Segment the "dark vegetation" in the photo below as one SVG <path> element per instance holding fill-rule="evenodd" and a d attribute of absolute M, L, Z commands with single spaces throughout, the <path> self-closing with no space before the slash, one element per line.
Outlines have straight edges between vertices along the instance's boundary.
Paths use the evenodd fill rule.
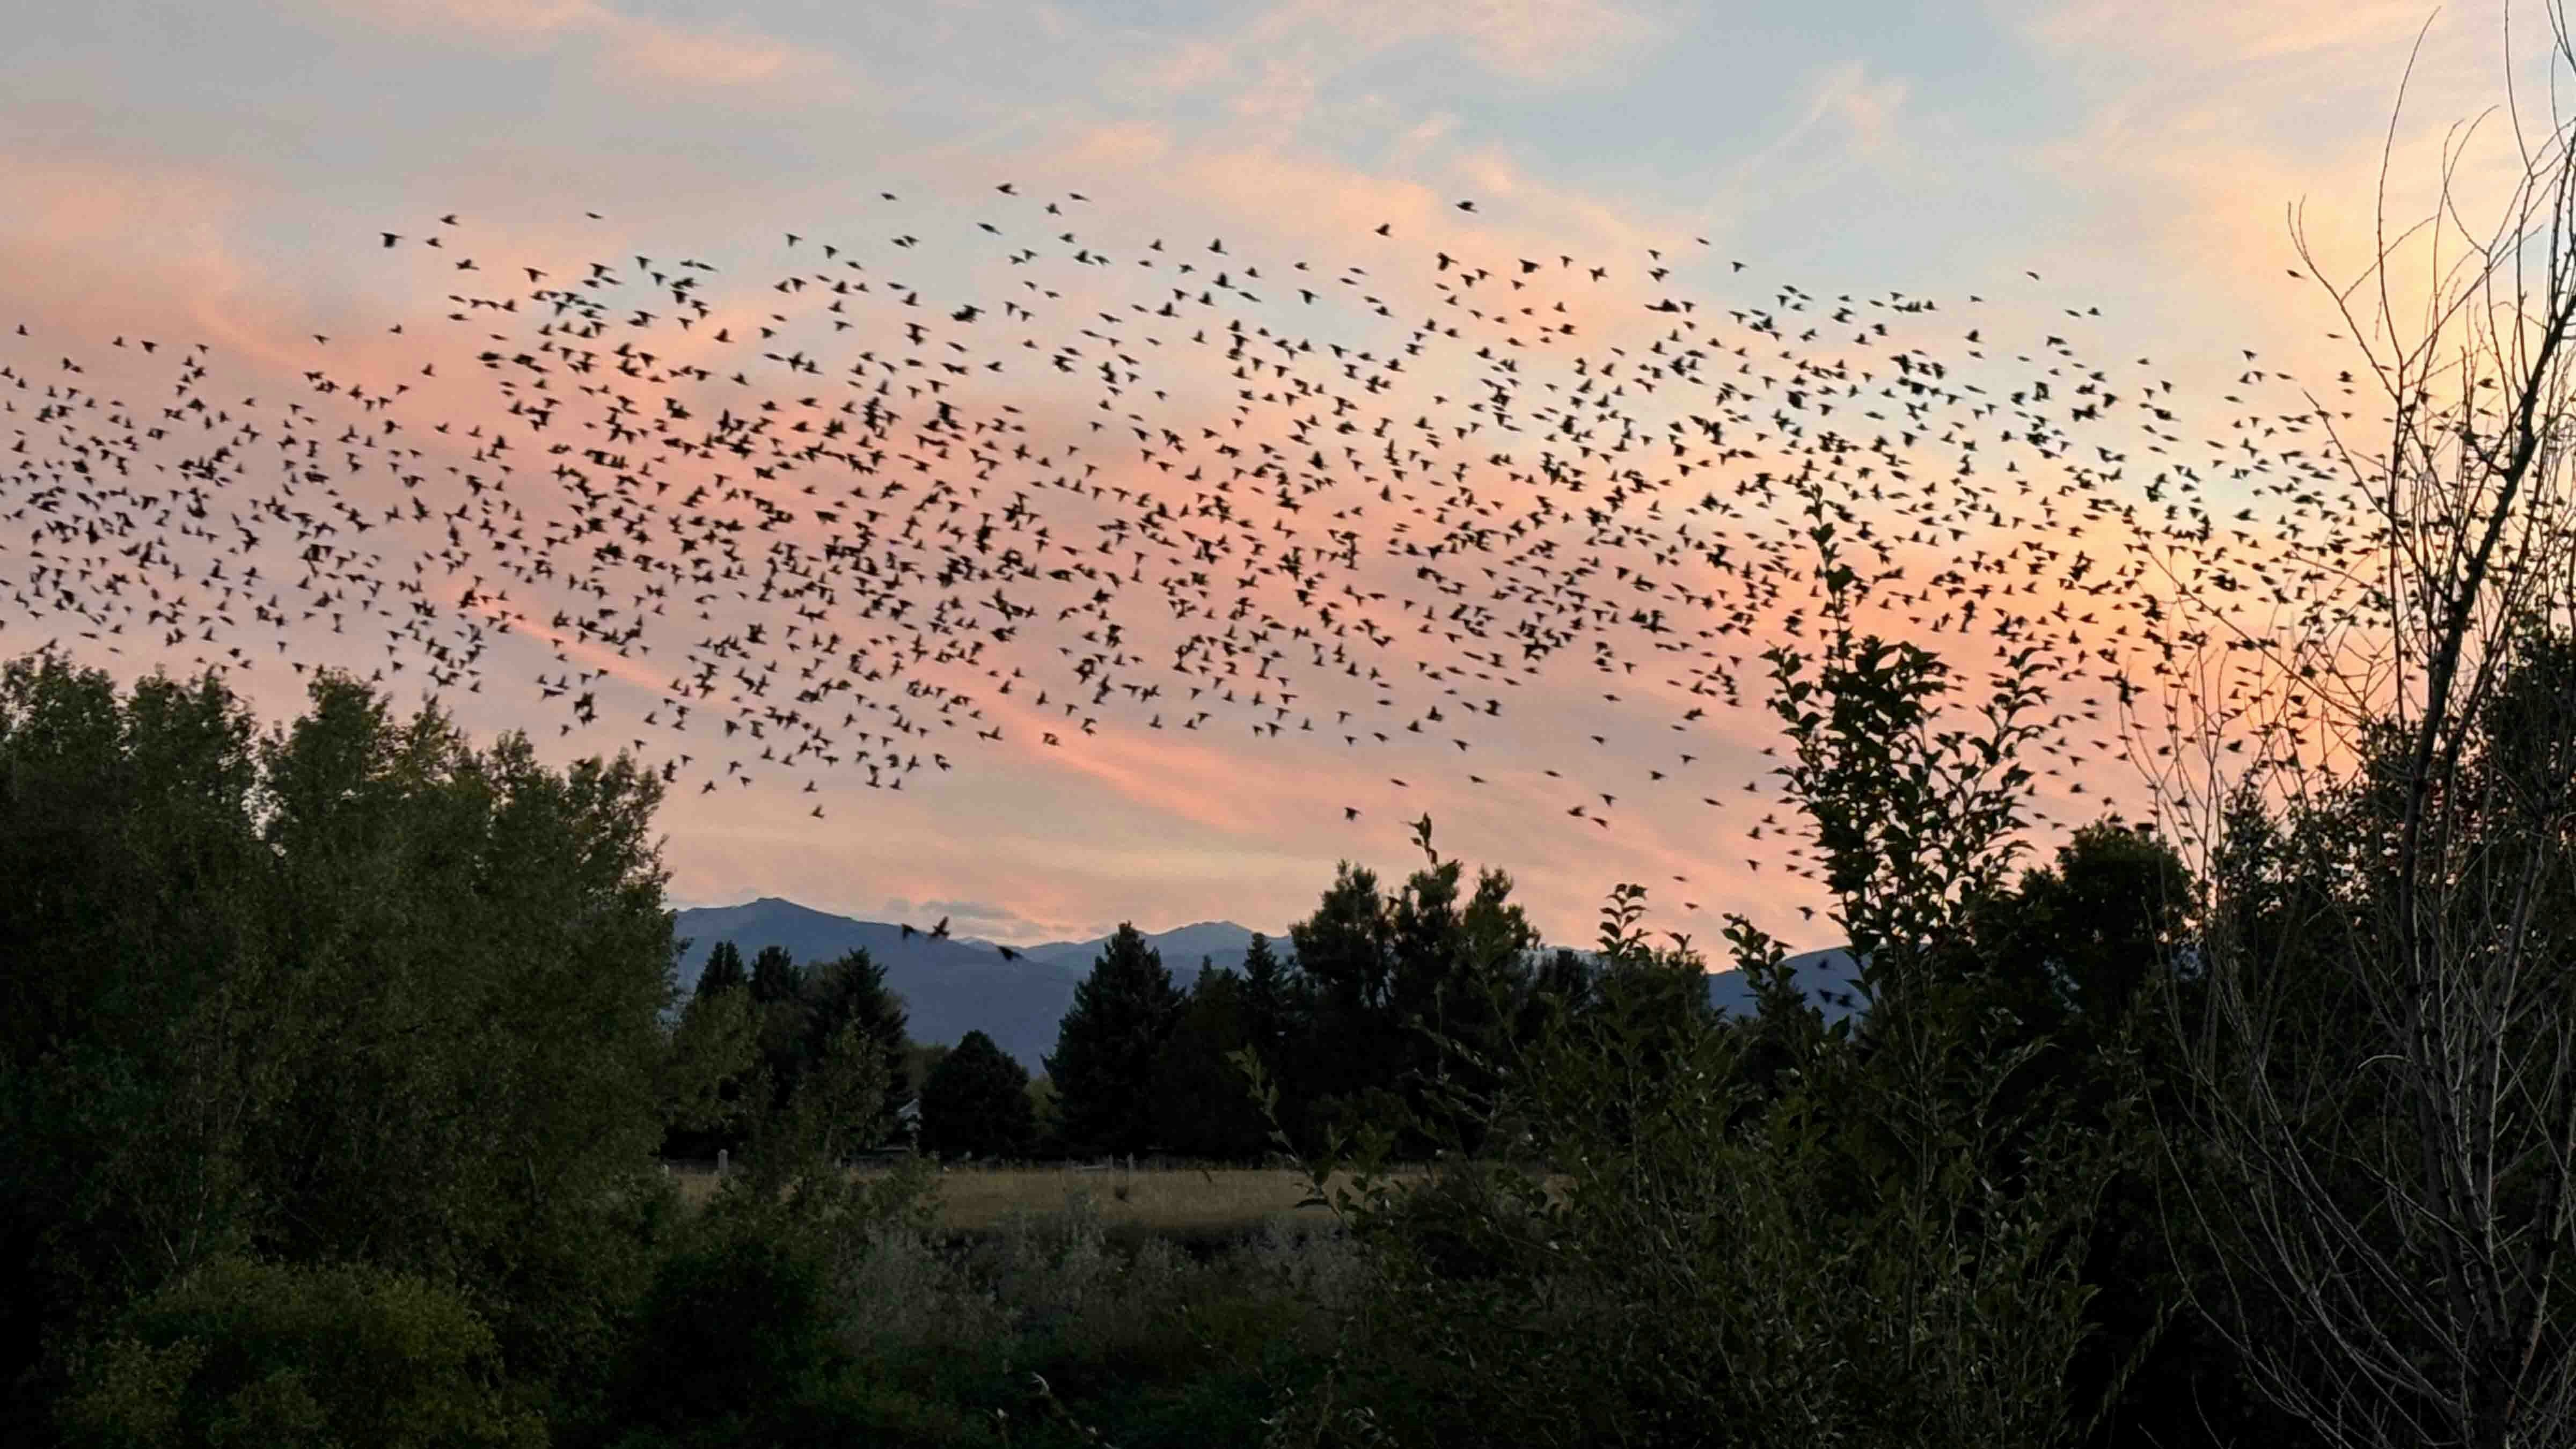
<path fill-rule="evenodd" d="M 2199 882 L 2152 831 L 2105 820 L 2014 877 L 2010 766 L 1917 790 L 1909 721 L 1942 689 L 1937 660 L 1859 643 L 1822 664 L 1776 655 L 1793 791 L 1818 821 L 1874 1008 L 1830 1029 L 1777 971 L 1782 949 L 1739 921 L 1727 944 L 1763 994 L 1757 1018 L 1712 1015 L 1687 943 L 1650 945 L 1641 888 L 1614 891 L 1592 957 L 1542 949 L 1498 873 L 1427 855 L 1396 887 L 1346 866 L 1294 934 L 1294 966 L 1267 948 L 1184 991 L 1130 930 L 1099 958 L 1050 1060 L 1058 1107 L 1037 1122 L 1025 1073 L 982 1036 L 924 1055 L 864 953 L 812 967 L 723 945 L 671 1026 L 673 942 L 651 841 L 655 782 L 624 762 L 546 770 L 515 737 L 476 751 L 430 711 L 399 720 L 366 687 L 326 677 L 302 719 L 263 736 L 220 682 L 112 681 L 31 658 L 0 683 L 0 921 L 13 963 L 0 1012 L 0 1231 L 16 1290 L 0 1310 L 17 1433 L 31 1442 L 680 1444 L 1113 1442 L 1680 1443 L 2302 1443 L 2317 1437 L 2262 1389 L 2229 1339 L 2226 1220 L 2189 1207 L 2226 1170 L 2182 1123 L 2224 1099 L 2187 1058 L 2209 1005 L 2211 924 L 2262 943 L 2273 1040 L 2359 1092 L 2369 1043 L 2322 918 L 2370 910 L 2375 875 L 2342 868 L 2403 806 L 2386 752 L 2324 802 L 2273 815 L 2242 799 L 2225 879 Z M 1354 1165 L 1341 1235 L 1191 1258 L 1162 1245 L 1117 1252 L 1076 1209 L 975 1245 L 931 1242 L 920 1166 L 854 1177 L 834 1167 L 889 1141 L 918 1074 L 921 1145 L 946 1155 L 1154 1152 L 1246 1159 L 1285 1149 L 1317 1175 Z M 2565 637 L 2534 634 L 2464 746 L 2479 771 L 2561 772 L 2524 715 L 2566 707 Z M 723 1146 L 743 1164 L 703 1213 L 682 1211 L 655 1158 Z M 1930 879 L 1897 877 L 1895 836 L 1951 841 Z M 2529 929 L 2565 930 L 2563 863 Z M 1404 1190 L 1383 1169 L 1429 1157 L 1433 1177 Z M 2011 758 L 2006 697 L 1991 758 Z M 2482 830 L 2531 828 L 2504 808 Z"/>

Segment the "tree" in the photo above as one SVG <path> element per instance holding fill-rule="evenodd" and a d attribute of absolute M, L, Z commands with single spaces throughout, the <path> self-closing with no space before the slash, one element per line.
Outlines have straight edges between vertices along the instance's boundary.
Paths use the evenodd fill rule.
<path fill-rule="evenodd" d="M 1154 1134 L 1164 1150 L 1185 1157 L 1236 1160 L 1258 1157 L 1267 1134 L 1244 1077 L 1229 1061 L 1233 1053 L 1251 1044 L 1251 1027 L 1245 978 L 1230 970 L 1203 971 L 1190 990 L 1157 1064 L 1154 1096 Z"/>
<path fill-rule="evenodd" d="M 891 1134 L 905 1109 L 915 1098 L 905 1068 L 908 1017 L 902 998 L 885 985 L 885 969 L 862 947 L 804 973 L 800 986 L 804 1011 L 799 1057 L 807 1063 L 819 1060 L 832 1036 L 846 1025 L 856 1025 L 869 1050 L 884 1058 L 886 1085 L 879 1109 L 886 1131 Z"/>
<path fill-rule="evenodd" d="M 625 759 L 548 770 L 519 735 L 473 750 L 435 709 L 401 720 L 366 685 L 326 671 L 311 684 L 305 715 L 263 736 L 219 680 L 146 679 L 122 697 L 108 677 L 37 657 L 0 671 L 0 957 L 55 965 L 0 978 L 0 1245 L 11 1282 L 0 1379 L 16 1379 L 41 1342 L 224 1256 L 362 1264 L 459 1285 L 516 1371 L 570 1393 L 593 1380 L 621 1304 L 640 1291 L 646 1175 L 658 1142 L 674 952 L 650 823 L 659 777 Z"/>
<path fill-rule="evenodd" d="M 716 943 L 710 950 L 695 987 L 695 996 L 706 997 L 745 987 L 749 979 L 738 947 L 729 940 Z"/>
<path fill-rule="evenodd" d="M 1480 873 L 1473 896 L 1461 902 L 1464 863 L 1432 855 L 1429 865 L 1413 873 L 1392 898 L 1382 893 L 1375 872 L 1343 862 L 1312 916 L 1291 926 L 1303 988 L 1297 1014 L 1304 1038 L 1283 1053 L 1287 1092 L 1304 1109 L 1293 1137 L 1377 1122 L 1396 1132 L 1402 1156 L 1430 1151 L 1431 1133 L 1424 1116 L 1446 1073 L 1470 1068 L 1434 1044 L 1441 1035 L 1476 1049 L 1493 1050 L 1527 988 L 1526 955 L 1537 939 L 1520 909 L 1509 902 L 1510 878 L 1498 870 Z"/>
<path fill-rule="evenodd" d="M 1012 1157 L 1024 1152 L 1035 1138 L 1036 1124 L 1027 1071 L 980 1031 L 971 1031 L 930 1069 L 920 1092 L 922 1148 L 947 1156 Z"/>
<path fill-rule="evenodd" d="M 794 1000 L 804 983 L 804 977 L 788 948 L 773 944 L 761 947 L 751 966 L 748 983 L 754 1001 L 764 1007 Z"/>
<path fill-rule="evenodd" d="M 1294 985 L 1289 966 L 1281 961 L 1267 935 L 1255 932 L 1248 943 L 1242 971 L 1247 1042 L 1267 1060 L 1274 1060 L 1283 1046 L 1297 1031 Z"/>
<path fill-rule="evenodd" d="M 1419 838 L 1430 863 L 1410 876 L 1387 913 L 1392 957 L 1387 1009 L 1400 1050 L 1387 1061 L 1389 1079 L 1413 1126 L 1400 1140 L 1401 1150 L 1420 1156 L 1433 1147 L 1428 1117 L 1449 1093 L 1486 1094 L 1494 1084 L 1484 1060 L 1497 1056 L 1530 983 L 1526 957 L 1539 940 L 1519 906 L 1510 903 L 1511 877 L 1495 868 L 1479 871 L 1472 897 L 1460 902 L 1464 862 L 1440 857 L 1430 847 L 1427 817 Z M 1460 1123 L 1463 1150 L 1473 1153 L 1482 1147 L 1482 1130 L 1471 1117 Z"/>
<path fill-rule="evenodd" d="M 2168 1015 L 2190 1075 L 2187 1109 L 2163 1119 L 2174 1184 L 2221 1261 L 2195 1296 L 2269 1396 L 2339 1445 L 2541 1445 L 2576 1438 L 2576 1342 L 2565 1308 L 2576 1266 L 2576 1012 L 2569 1011 L 2570 840 L 2576 840 L 2576 676 L 2568 667 L 2576 540 L 2567 425 L 2576 389 L 2576 162 L 2566 121 L 2535 137 L 2516 120 L 2515 177 L 2489 231 L 2472 235 L 2447 146 L 2433 210 L 2399 238 L 2339 279 L 2294 223 L 2293 240 L 2385 399 L 2385 431 L 2364 442 L 2320 411 L 2324 471 L 2301 489 L 2344 525 L 2307 547 L 2285 534 L 2280 563 L 2312 584 L 2270 627 L 2202 584 L 2180 590 L 2160 642 L 2206 685 L 2181 700 L 2173 765 L 2156 779 L 2163 807 L 2212 884 L 2199 1016 Z M 2553 81 L 2576 57 L 2561 11 L 2550 9 Z M 2435 256 L 2420 284 L 2398 262 Z"/>
<path fill-rule="evenodd" d="M 1057 1049 L 1044 1060 L 1058 1097 L 1063 1140 L 1074 1154 L 1140 1152 L 1151 1148 L 1153 1128 L 1151 1096 L 1155 1068 L 1165 1041 L 1177 1019 L 1182 998 L 1160 956 L 1131 925 L 1123 922 L 1076 991 L 1074 1002 L 1061 1023 Z"/>
<path fill-rule="evenodd" d="M 683 1158 L 710 1159 L 720 1150 L 739 1152 L 747 1141 L 753 1113 L 770 1098 L 758 1048 L 759 1020 L 747 991 L 731 988 L 705 992 L 703 988 L 689 1000 L 674 1030 L 662 1067 L 663 1155 Z"/>
<path fill-rule="evenodd" d="M 1348 1124 L 1374 1092 L 1384 1099 L 1392 1065 L 1404 1047 L 1386 1010 L 1395 967 L 1385 902 L 1375 872 L 1342 860 L 1313 915 L 1287 928 L 1307 997 L 1306 1035 L 1288 1054 L 1288 1091 L 1303 1111 L 1293 1134 L 1305 1141 L 1330 1124 Z"/>
<path fill-rule="evenodd" d="M 1370 1405 L 1385 1416 L 1420 1405 L 1425 1438 L 1447 1425 L 1499 1426 L 1466 1443 L 1699 1443 L 1716 1423 L 1744 1443 L 2062 1444 L 2084 1429 L 2067 1373 L 2090 1330 L 2083 1267 L 2108 1149 L 2057 1103 L 2011 1101 L 2009 1086 L 2041 1053 L 1981 979 L 1952 969 L 1973 936 L 1973 905 L 2007 885 L 2032 778 L 2016 759 L 2038 696 L 2036 650 L 2017 653 L 1982 699 L 1955 704 L 1950 669 L 1924 650 L 1861 634 L 1852 624 L 1862 576 L 1839 560 L 1831 479 L 1806 476 L 1823 599 L 1819 656 L 1770 651 L 1788 795 L 1802 810 L 1874 1003 L 1865 1023 L 1824 1026 L 1787 977 L 1785 949 L 1738 916 L 1727 938 L 1763 1009 L 1741 1028 L 1700 1029 L 1705 988 L 1683 942 L 1660 964 L 1638 928 L 1644 889 L 1622 884 L 1605 911 L 1605 997 L 1566 1026 L 1507 1043 L 1490 1114 L 1528 1134 L 1532 1170 L 1451 1159 L 1419 1190 L 1383 1176 L 1391 1133 L 1335 1137 L 1303 1163 L 1312 1199 L 1343 1211 L 1396 1282 L 1373 1299 L 1371 1360 L 1390 1393 Z M 1379 940 L 1353 899 L 1313 941 L 1365 969 Z M 1758 1045 L 1777 1058 L 1766 1099 L 1744 1070 Z"/>

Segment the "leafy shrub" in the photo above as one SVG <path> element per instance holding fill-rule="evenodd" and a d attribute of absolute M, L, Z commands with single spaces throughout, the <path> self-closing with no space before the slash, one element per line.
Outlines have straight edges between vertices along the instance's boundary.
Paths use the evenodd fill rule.
<path fill-rule="evenodd" d="M 827 1258 L 817 1245 L 799 1235 L 758 1233 L 754 1218 L 716 1218 L 698 1238 L 674 1251 L 658 1273 L 644 1306 L 631 1354 L 624 1403 L 634 1422 L 694 1426 L 730 1416 L 769 1413 L 813 1400 L 840 1359 Z"/>
<path fill-rule="evenodd" d="M 458 1295 L 420 1278 L 362 1266 L 296 1266 L 222 1256 L 171 1282 L 130 1309 L 81 1358 L 73 1391 L 58 1408 L 58 1424 L 69 1444 L 120 1449 L 234 1445 L 541 1446 L 548 1437 L 537 1415 L 504 1402 L 499 1354 L 491 1331 Z"/>

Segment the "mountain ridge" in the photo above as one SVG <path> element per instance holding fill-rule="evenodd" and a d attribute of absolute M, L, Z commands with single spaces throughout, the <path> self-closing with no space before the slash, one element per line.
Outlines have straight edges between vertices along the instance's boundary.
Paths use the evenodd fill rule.
<path fill-rule="evenodd" d="M 978 1029 L 1034 1074 L 1042 1072 L 1076 988 L 1110 936 L 1011 948 L 1019 959 L 1005 960 L 1000 942 L 932 938 L 917 926 L 908 938 L 901 923 L 867 921 L 826 912 L 777 896 L 763 896 L 738 905 L 678 909 L 674 935 L 688 944 L 676 959 L 681 992 L 692 990 L 708 953 L 717 941 L 732 940 L 748 963 L 765 945 L 781 945 L 803 966 L 831 960 L 865 947 L 907 1004 L 909 1035 L 923 1043 L 952 1044 Z M 1240 971 L 1253 930 L 1229 921 L 1198 921 L 1145 935 L 1180 984 L 1193 982 L 1203 959 L 1212 969 Z M 1865 1007 L 1849 951 L 1832 946 L 1788 957 L 1792 977 L 1831 1023 Z M 1730 968 L 1707 975 L 1711 1003 L 1736 1014 L 1752 1015 L 1753 997 L 1740 972 Z M 1269 935 L 1279 956 L 1294 959 L 1285 931 Z"/>

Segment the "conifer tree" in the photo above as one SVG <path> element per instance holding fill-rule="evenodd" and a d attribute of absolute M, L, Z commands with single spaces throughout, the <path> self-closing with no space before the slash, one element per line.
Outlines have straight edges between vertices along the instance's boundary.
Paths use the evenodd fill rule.
<path fill-rule="evenodd" d="M 1163 1149 L 1185 1157 L 1236 1160 L 1258 1157 L 1268 1134 L 1247 1080 L 1228 1059 L 1250 1041 L 1250 1025 L 1245 978 L 1232 970 L 1204 970 L 1189 993 L 1157 1067 L 1157 1086 L 1153 1096 L 1155 1137 Z"/>
<path fill-rule="evenodd" d="M 738 947 L 730 940 L 718 942 L 712 947 L 696 983 L 695 996 L 706 997 L 748 985 L 748 975 Z"/>
<path fill-rule="evenodd" d="M 802 976 L 791 953 L 783 946 L 773 944 L 762 947 L 751 965 L 749 984 L 755 1002 L 765 1007 L 794 998 L 802 983 Z"/>
<path fill-rule="evenodd" d="M 1183 1000 L 1160 956 L 1130 924 L 1122 924 L 1076 991 L 1074 1003 L 1061 1023 L 1058 1047 L 1044 1062 L 1059 1095 L 1061 1133 L 1067 1149 L 1077 1154 L 1141 1152 L 1152 1146 L 1151 1096 L 1157 1062 Z"/>
<path fill-rule="evenodd" d="M 921 1136 L 924 1149 L 952 1156 L 1012 1156 L 1024 1152 L 1034 1137 L 1036 1127 L 1028 1073 L 981 1031 L 972 1031 L 932 1067 L 921 1088 Z"/>
<path fill-rule="evenodd" d="M 821 1058 L 826 1045 L 845 1024 L 857 1023 L 867 1051 L 883 1061 L 886 1076 L 881 1117 L 891 1130 L 903 1109 L 914 1100 L 910 1081 L 904 1069 L 908 1015 L 902 998 L 885 985 L 885 969 L 863 948 L 856 948 L 836 960 L 808 970 L 802 976 L 802 1014 L 799 1056 L 808 1066 Z"/>

